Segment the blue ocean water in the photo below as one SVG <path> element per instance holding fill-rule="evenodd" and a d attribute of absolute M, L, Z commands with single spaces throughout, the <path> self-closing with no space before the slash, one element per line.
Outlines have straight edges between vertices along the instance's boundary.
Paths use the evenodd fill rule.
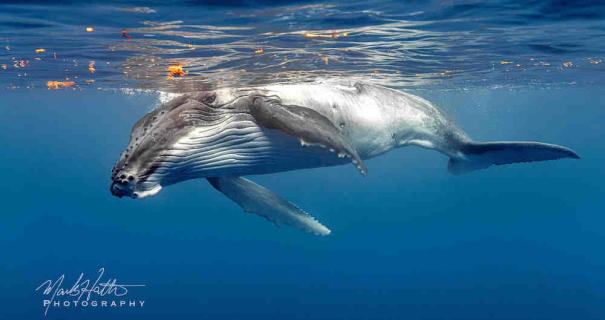
<path fill-rule="evenodd" d="M 605 56 L 605 8 L 601 2 L 579 1 L 482 2 L 478 1 L 401 1 L 351 2 L 317 1 L 292 4 L 285 1 L 186 1 L 154 2 L 129 0 L 109 3 L 10 1 L 0 4 L 0 69 L 0 197 L 2 201 L 0 229 L 0 319 L 473 319 L 601 319 L 605 318 L 604 187 L 605 92 L 602 60 Z M 203 181 L 189 181 L 165 188 L 158 196 L 138 201 L 112 197 L 109 191 L 111 168 L 127 143 L 130 126 L 172 92 L 340 77 L 358 79 L 397 88 L 424 97 L 442 108 L 476 140 L 533 140 L 561 144 L 575 149 L 583 159 L 502 166 L 458 177 L 447 174 L 447 158 L 435 152 L 409 147 L 367 161 L 370 174 L 363 178 L 350 166 L 322 168 L 251 177 L 307 210 L 332 229 L 330 237 L 316 237 L 288 227 L 278 228 L 256 216 L 247 214 Z M 121 284 L 146 284 L 129 290 L 127 300 L 145 300 L 144 307 L 51 307 L 45 316 L 42 291 L 35 289 L 46 280 L 65 275 L 65 288 L 71 287 L 81 273 L 94 280 L 100 267 Z M 168 79 L 167 66 L 181 64 L 187 76 Z M 73 86 L 49 91 L 47 81 L 74 82 Z"/>

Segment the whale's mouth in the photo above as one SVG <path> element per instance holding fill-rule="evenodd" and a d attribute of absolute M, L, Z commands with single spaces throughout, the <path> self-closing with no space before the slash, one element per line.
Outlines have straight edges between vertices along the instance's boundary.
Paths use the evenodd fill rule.
<path fill-rule="evenodd" d="M 111 194 L 119 198 L 121 198 L 125 196 L 134 198 L 138 198 L 137 197 L 136 193 L 131 190 L 128 186 L 124 184 L 119 181 L 113 181 L 110 187 Z"/>
<path fill-rule="evenodd" d="M 158 184 L 147 190 L 137 191 L 132 190 L 128 185 L 123 184 L 118 181 L 113 181 L 110 187 L 110 190 L 113 195 L 119 198 L 125 197 L 129 197 L 135 199 L 139 199 L 147 197 L 156 195 L 162 188 L 162 186 Z"/>

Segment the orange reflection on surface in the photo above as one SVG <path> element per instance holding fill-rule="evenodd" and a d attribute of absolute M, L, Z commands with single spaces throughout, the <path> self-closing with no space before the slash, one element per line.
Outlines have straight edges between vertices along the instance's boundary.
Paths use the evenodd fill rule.
<path fill-rule="evenodd" d="M 176 76 L 184 77 L 186 74 L 186 73 L 183 69 L 183 64 L 179 63 L 176 64 L 168 66 L 168 79 L 172 79 Z"/>
<path fill-rule="evenodd" d="M 64 87 L 71 87 L 75 85 L 75 82 L 71 81 L 48 81 L 47 84 L 48 89 L 51 90 L 55 90 Z"/>

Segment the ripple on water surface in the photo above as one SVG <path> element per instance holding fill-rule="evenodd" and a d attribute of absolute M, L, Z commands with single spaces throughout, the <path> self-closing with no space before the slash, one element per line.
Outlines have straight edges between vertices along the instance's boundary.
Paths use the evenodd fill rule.
<path fill-rule="evenodd" d="M 327 1 L 291 5 L 284 1 L 236 2 L 224 7 L 213 2 L 148 2 L 143 6 L 137 1 L 109 5 L 72 2 L 57 5 L 35 4 L 25 5 L 8 1 L 0 5 L 0 85 L 5 88 L 48 87 L 56 90 L 55 82 L 73 83 L 73 88 L 138 88 L 182 92 L 212 87 L 257 85 L 278 82 L 307 81 L 322 77 L 353 77 L 401 88 L 438 88 L 580 84 L 601 84 L 605 49 L 605 9 L 602 5 L 580 2 L 565 5 L 559 1 L 533 2 L 496 1 L 487 3 L 476 1 L 438 1 L 416 2 L 385 1 L 344 3 Z"/>

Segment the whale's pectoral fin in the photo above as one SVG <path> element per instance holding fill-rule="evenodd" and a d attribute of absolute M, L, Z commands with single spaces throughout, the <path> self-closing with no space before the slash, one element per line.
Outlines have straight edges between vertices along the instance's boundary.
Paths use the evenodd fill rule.
<path fill-rule="evenodd" d="M 337 153 L 338 157 L 349 157 L 353 163 L 362 175 L 367 175 L 367 168 L 359 156 L 357 152 L 347 139 L 329 119 L 312 109 L 294 105 L 283 105 L 279 101 L 270 99 L 264 96 L 255 96 L 250 107 L 250 112 L 258 124 L 266 128 L 279 130 L 285 133 L 296 137 L 300 139 L 303 146 L 307 144 L 312 145 L 319 145 Z"/>
<path fill-rule="evenodd" d="M 331 231 L 311 216 L 293 204 L 268 189 L 249 180 L 241 177 L 213 177 L 207 179 L 213 187 L 224 194 L 239 205 L 246 212 L 253 213 L 262 216 L 278 225 L 289 225 L 317 235 L 328 235 Z"/>

